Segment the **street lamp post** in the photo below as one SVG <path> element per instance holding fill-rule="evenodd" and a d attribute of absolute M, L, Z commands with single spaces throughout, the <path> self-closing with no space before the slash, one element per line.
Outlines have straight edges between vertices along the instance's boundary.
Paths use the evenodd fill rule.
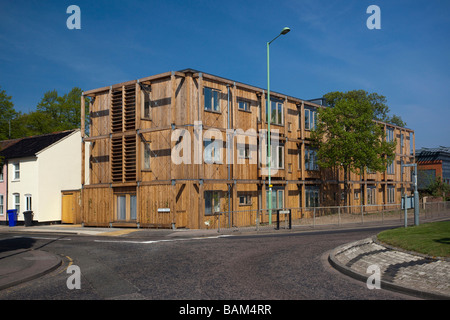
<path fill-rule="evenodd" d="M 269 56 L 270 56 L 269 52 L 270 44 L 278 38 L 279 36 L 287 34 L 290 30 L 290 28 L 286 27 L 280 32 L 280 34 L 269 42 L 267 42 L 267 99 L 268 121 L 268 165 L 269 165 L 268 169 L 269 191 L 269 225 L 273 224 L 272 223 L 272 195 L 271 172 L 271 167 L 272 163 L 271 154 L 271 113 L 270 88 L 270 62 Z"/>

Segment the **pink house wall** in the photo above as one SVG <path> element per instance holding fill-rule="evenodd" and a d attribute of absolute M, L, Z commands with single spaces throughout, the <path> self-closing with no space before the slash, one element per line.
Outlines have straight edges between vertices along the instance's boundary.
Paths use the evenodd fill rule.
<path fill-rule="evenodd" d="M 6 221 L 7 219 L 7 166 L 5 165 L 0 169 L 3 170 L 3 181 L 0 181 L 0 194 L 3 195 L 3 215 L 0 215 L 0 221 Z"/>

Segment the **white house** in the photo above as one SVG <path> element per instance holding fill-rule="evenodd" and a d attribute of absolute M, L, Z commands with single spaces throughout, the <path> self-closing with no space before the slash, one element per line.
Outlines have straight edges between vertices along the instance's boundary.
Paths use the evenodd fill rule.
<path fill-rule="evenodd" d="M 33 222 L 61 222 L 62 200 L 61 191 L 66 190 L 79 190 L 81 186 L 81 146 L 80 148 L 81 138 L 80 129 L 72 130 L 37 136 L 24 138 L 1 152 L 7 163 L 7 203 L 8 209 L 18 209 L 18 221 L 24 221 L 23 211 L 33 211 Z"/>

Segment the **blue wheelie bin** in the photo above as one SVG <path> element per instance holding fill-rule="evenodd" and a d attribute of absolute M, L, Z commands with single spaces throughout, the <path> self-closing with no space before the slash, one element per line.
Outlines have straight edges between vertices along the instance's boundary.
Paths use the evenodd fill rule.
<path fill-rule="evenodd" d="M 10 209 L 12 210 L 7 210 L 9 225 L 9 227 L 13 227 L 17 225 L 17 210 L 15 209 Z"/>

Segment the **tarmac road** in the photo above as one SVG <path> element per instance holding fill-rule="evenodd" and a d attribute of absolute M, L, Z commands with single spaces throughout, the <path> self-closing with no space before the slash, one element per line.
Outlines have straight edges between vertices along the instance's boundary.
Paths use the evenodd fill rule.
<path fill-rule="evenodd" d="M 411 296 L 381 289 L 369 290 L 364 282 L 358 281 L 335 270 L 328 262 L 328 255 L 335 248 L 347 243 L 371 237 L 386 228 L 348 230 L 329 230 L 309 232 L 217 237 L 217 233 L 199 235 L 184 233 L 142 231 L 131 233 L 125 232 L 115 237 L 109 236 L 44 233 L 37 234 L 25 233 L 0 233 L 0 243 L 7 243 L 10 250 L 17 246 L 23 249 L 36 249 L 53 254 L 61 259 L 61 264 L 54 270 L 38 278 L 0 291 L 0 300 L 102 300 L 107 299 L 198 300 L 389 300 L 416 299 Z M 81 288 L 69 290 L 66 284 L 70 275 L 66 271 L 69 265 L 79 266 L 81 273 Z"/>

